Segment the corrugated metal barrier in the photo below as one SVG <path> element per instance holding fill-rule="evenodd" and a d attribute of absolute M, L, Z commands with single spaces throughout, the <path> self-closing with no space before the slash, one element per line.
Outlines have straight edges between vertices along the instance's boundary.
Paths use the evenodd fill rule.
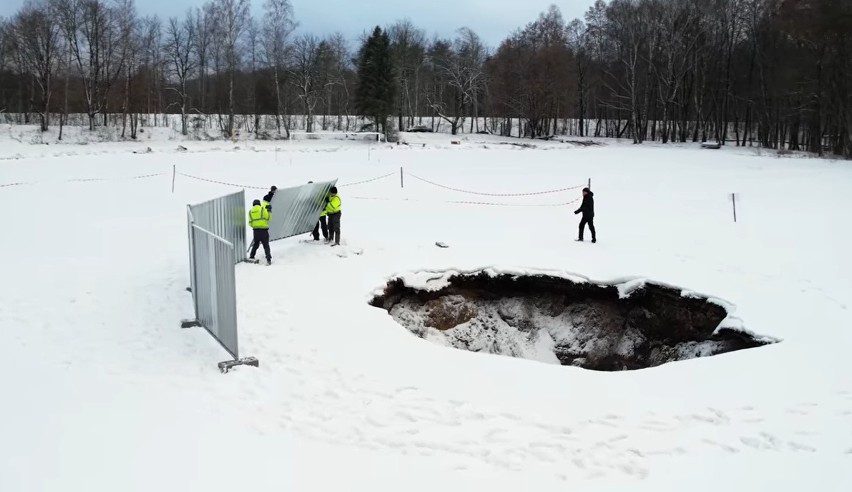
<path fill-rule="evenodd" d="M 224 373 L 236 365 L 258 365 L 258 360 L 252 357 L 241 359 L 239 355 L 236 299 L 235 264 L 245 257 L 245 220 L 243 216 L 245 210 L 244 191 L 199 205 L 187 207 L 187 217 L 191 286 L 195 316 L 195 320 L 184 320 L 182 327 L 203 326 L 234 359 L 219 363 L 219 367 Z M 202 210 L 202 219 L 242 242 L 239 248 L 226 238 L 199 224 L 195 210 Z M 237 232 L 236 223 L 240 226 Z"/>
<path fill-rule="evenodd" d="M 193 256 L 195 264 L 194 299 L 197 322 L 211 333 L 230 354 L 235 359 L 239 359 L 236 310 L 236 298 L 234 264 L 232 260 L 234 248 L 231 243 L 207 230 L 193 224 Z"/>
<path fill-rule="evenodd" d="M 271 202 L 272 212 L 269 231 L 271 240 L 283 239 L 312 231 L 318 220 L 321 211 L 325 206 L 327 196 L 331 187 L 336 185 L 337 180 L 324 182 L 311 183 L 295 187 L 280 189 L 276 191 Z"/>
<path fill-rule="evenodd" d="M 205 229 L 231 243 L 234 248 L 234 264 L 245 260 L 246 240 L 246 207 L 245 190 L 233 194 L 224 196 L 200 204 L 189 206 L 195 224 Z"/>

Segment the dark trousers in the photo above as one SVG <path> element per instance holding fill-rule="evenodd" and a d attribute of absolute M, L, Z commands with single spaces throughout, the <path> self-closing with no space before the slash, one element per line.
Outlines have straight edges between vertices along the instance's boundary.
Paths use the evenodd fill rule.
<path fill-rule="evenodd" d="M 253 241 L 250 253 L 250 258 L 253 260 L 259 247 L 262 243 L 265 254 L 267 260 L 271 260 L 271 255 L 269 241 L 269 233 L 268 229 L 253 229 Z"/>
<path fill-rule="evenodd" d="M 338 212 L 336 213 L 328 215 L 329 239 L 339 246 L 341 237 L 341 230 L 340 225 L 342 212 Z"/>
<path fill-rule="evenodd" d="M 596 240 L 596 233 L 593 220 L 594 220 L 594 216 L 590 217 L 583 216 L 581 221 L 579 225 L 579 235 L 578 237 L 581 241 L 584 237 L 584 232 L 586 224 L 588 224 L 593 240 Z"/>
<path fill-rule="evenodd" d="M 315 241 L 319 241 L 319 233 L 321 228 L 323 238 L 327 240 L 329 236 L 326 216 L 320 216 L 319 220 L 313 230 L 312 234 Z"/>

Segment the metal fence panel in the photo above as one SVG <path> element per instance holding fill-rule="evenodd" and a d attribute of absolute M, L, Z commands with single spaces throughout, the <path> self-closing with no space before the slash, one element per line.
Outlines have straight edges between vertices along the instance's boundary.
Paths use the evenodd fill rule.
<path fill-rule="evenodd" d="M 310 183 L 305 185 L 277 190 L 271 202 L 272 208 L 272 216 L 270 222 L 270 240 L 276 240 L 294 236 L 312 231 L 319 218 L 320 212 L 325 206 L 325 199 L 331 187 L 336 185 L 337 180 L 324 182 Z"/>
<path fill-rule="evenodd" d="M 234 250 L 234 244 L 195 224 L 191 224 L 192 237 L 190 245 L 193 277 L 193 296 L 195 303 L 196 319 L 235 359 L 239 358 L 238 348 Z"/>
<path fill-rule="evenodd" d="M 246 211 L 245 190 L 196 205 L 189 206 L 193 222 L 200 227 L 224 239 L 233 245 L 234 253 L 233 263 L 238 263 L 245 260 L 246 254 Z"/>

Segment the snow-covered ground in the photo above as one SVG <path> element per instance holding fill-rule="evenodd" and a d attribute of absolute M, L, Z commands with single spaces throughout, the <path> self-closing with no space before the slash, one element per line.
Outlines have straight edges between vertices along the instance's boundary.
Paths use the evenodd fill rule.
<path fill-rule="evenodd" d="M 556 142 L 521 148 L 522 141 L 483 136 L 403 135 L 408 145 L 368 145 L 361 142 L 183 142 L 185 153 L 163 135 L 138 143 L 34 145 L 0 126 L 0 186 L 0 201 L 4 231 L 0 245 L 0 343 L 5 367 L 0 372 L 0 491 L 301 490 L 848 490 L 852 479 L 852 280 L 851 166 L 845 162 L 760 156 L 752 149 L 699 150 L 696 146 L 634 146 L 610 140 L 594 148 Z M 421 340 L 367 302 L 392 276 L 409 271 L 490 268 L 518 271 L 526 268 L 575 274 L 603 282 L 640 276 L 727 300 L 747 330 L 784 340 L 774 345 L 632 372 L 604 373 L 450 349 Z M 228 357 L 204 330 L 180 330 L 179 319 L 191 317 L 186 244 L 185 206 L 238 189 L 178 175 L 172 194 L 172 165 L 178 172 L 215 181 L 267 188 L 338 177 L 343 185 L 391 174 L 387 178 L 341 188 L 345 248 L 364 252 L 341 259 L 329 248 L 289 240 L 273 243 L 274 266 L 238 265 L 237 282 L 241 353 L 259 358 L 260 368 L 242 368 L 222 376 L 215 365 Z M 554 190 L 593 181 L 599 244 L 574 244 L 577 220 L 571 204 L 580 191 L 516 197 L 470 195 L 430 185 L 414 176 L 450 187 L 493 194 Z M 738 223 L 734 224 L 728 194 L 738 193 Z M 398 168 L 405 167 L 405 188 L 400 188 Z"/>

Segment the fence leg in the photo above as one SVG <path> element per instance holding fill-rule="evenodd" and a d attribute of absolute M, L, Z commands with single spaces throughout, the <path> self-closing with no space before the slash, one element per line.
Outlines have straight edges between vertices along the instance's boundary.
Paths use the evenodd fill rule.
<path fill-rule="evenodd" d="M 401 188 L 404 188 L 404 180 L 403 167 L 400 167 L 400 180 Z"/>
<path fill-rule="evenodd" d="M 736 203 L 736 194 L 732 192 L 731 197 L 732 204 L 733 210 L 733 218 L 735 223 L 737 222 Z"/>
<path fill-rule="evenodd" d="M 173 172 L 172 189 L 172 193 L 174 193 L 175 187 L 176 168 L 176 165 L 173 165 Z"/>

